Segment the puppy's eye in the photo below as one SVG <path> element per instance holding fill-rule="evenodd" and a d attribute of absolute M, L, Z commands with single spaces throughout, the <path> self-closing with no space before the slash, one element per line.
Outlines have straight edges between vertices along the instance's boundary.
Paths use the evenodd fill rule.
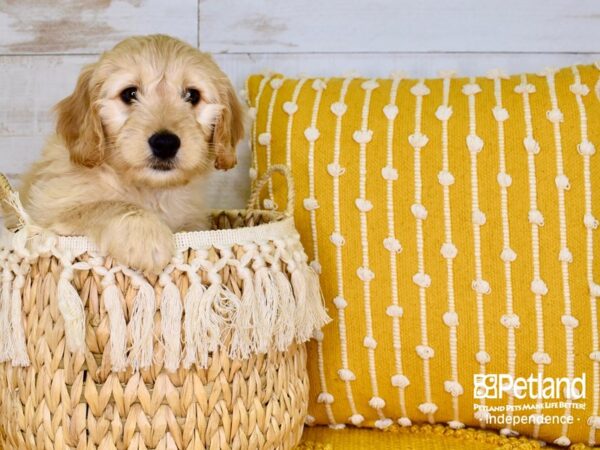
<path fill-rule="evenodd" d="M 137 100 L 137 94 L 138 88 L 136 87 L 129 87 L 125 89 L 120 93 L 120 97 L 125 104 L 130 105 L 135 100 Z"/>
<path fill-rule="evenodd" d="M 185 90 L 184 99 L 185 101 L 190 103 L 194 106 L 198 104 L 201 98 L 200 93 L 197 89 L 191 88 L 189 88 Z"/>

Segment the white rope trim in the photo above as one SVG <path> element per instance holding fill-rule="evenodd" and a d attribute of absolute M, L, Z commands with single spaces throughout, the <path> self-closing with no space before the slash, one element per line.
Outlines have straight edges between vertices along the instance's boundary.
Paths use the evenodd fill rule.
<path fill-rule="evenodd" d="M 249 112 L 253 124 L 252 129 L 252 164 L 249 175 L 251 180 L 255 180 L 258 172 L 258 151 L 257 128 L 256 113 L 265 87 L 270 80 L 270 76 L 265 76 L 261 80 L 253 104 L 250 105 Z M 245 91 L 249 92 L 248 86 Z"/>
<path fill-rule="evenodd" d="M 459 320 L 455 305 L 454 276 L 453 262 L 457 254 L 457 249 L 452 239 L 451 203 L 450 196 L 450 186 L 454 183 L 455 179 L 449 168 L 448 141 L 448 122 L 452 114 L 452 108 L 449 104 L 449 97 L 452 73 L 444 73 L 443 80 L 443 101 L 436 111 L 436 118 L 442 122 L 442 168 L 438 175 L 438 181 L 442 185 L 443 193 L 444 241 L 441 250 L 442 257 L 446 260 L 447 278 L 447 294 L 448 310 L 443 317 L 444 323 L 449 329 L 449 344 L 451 375 L 450 380 L 444 381 L 444 388 L 452 398 L 453 419 L 447 423 L 454 429 L 464 428 L 464 423 L 460 421 L 459 406 L 459 398 L 465 391 L 459 381 L 458 368 L 458 353 L 457 330 Z"/>
<path fill-rule="evenodd" d="M 177 252 L 189 249 L 199 250 L 214 247 L 220 248 L 256 242 L 267 242 L 271 240 L 283 239 L 289 236 L 299 238 L 292 216 L 276 221 L 266 223 L 252 227 L 175 233 L 173 237 Z M 99 251 L 98 247 L 86 237 L 78 236 L 70 237 L 58 236 L 57 241 L 57 247 L 62 252 L 67 252 L 73 255 L 78 256 L 87 252 L 95 254 Z M 240 210 L 241 215 L 246 211 Z"/>
<path fill-rule="evenodd" d="M 584 148 L 580 145 L 580 153 L 583 157 L 586 204 L 587 231 L 586 240 L 587 251 L 586 252 L 587 278 L 590 285 L 590 309 L 592 316 L 592 335 L 593 349 L 590 355 L 595 355 L 593 366 L 594 376 L 594 395 L 592 416 L 588 420 L 590 427 L 590 435 L 589 442 L 591 446 L 596 445 L 596 432 L 600 427 L 600 417 L 597 412 L 600 405 L 600 350 L 598 342 L 598 334 L 597 301 L 600 296 L 600 289 L 594 281 L 594 270 L 593 266 L 594 248 L 593 226 L 598 224 L 591 207 L 592 203 L 592 190 L 590 172 L 590 155 L 596 152 L 593 144 Z M 587 115 L 581 96 L 586 90 L 582 89 L 578 95 L 577 103 L 581 120 L 582 143 L 587 142 Z M 582 85 L 577 67 L 573 67 L 576 84 Z M 596 95 L 600 101 L 600 73 L 596 85 Z M 593 65 L 600 71 L 600 60 Z M 584 226 L 586 221 L 584 218 Z"/>
<path fill-rule="evenodd" d="M 355 205 L 359 212 L 360 222 L 360 236 L 361 242 L 362 264 L 357 270 L 357 275 L 363 284 L 363 303 L 365 318 L 366 335 L 363 340 L 363 346 L 367 348 L 368 360 L 368 370 L 372 395 L 369 401 L 369 406 L 375 410 L 379 418 L 375 425 L 379 428 L 384 428 L 391 425 L 392 421 L 386 418 L 383 412 L 386 402 L 380 395 L 378 385 L 375 357 L 375 350 L 377 343 L 373 335 L 373 330 L 371 306 L 371 296 L 370 283 L 375 275 L 369 265 L 369 251 L 367 214 L 372 208 L 372 203 L 366 198 L 366 182 L 367 144 L 371 141 L 373 133 L 368 128 L 368 122 L 371 96 L 374 89 L 378 88 L 379 84 L 375 80 L 371 79 L 362 82 L 361 87 L 365 92 L 361 115 L 361 128 L 353 132 L 353 138 L 359 147 L 359 196 L 355 201 Z"/>
<path fill-rule="evenodd" d="M 547 111 L 547 118 L 552 122 L 556 155 L 556 174 L 555 182 L 557 189 L 560 239 L 560 251 L 558 258 L 561 263 L 561 269 L 564 303 L 564 314 L 561 319 L 565 330 L 567 376 L 571 382 L 575 374 L 575 360 L 573 336 L 573 329 L 577 320 L 572 315 L 569 270 L 569 265 L 572 259 L 568 246 L 565 199 L 565 192 L 569 187 L 569 181 L 564 172 L 562 143 L 560 125 L 562 121 L 562 113 L 559 108 L 555 85 L 555 69 L 548 68 L 545 73 L 551 104 L 551 110 Z M 565 420 L 562 426 L 561 435 L 554 443 L 564 446 L 571 444 L 567 436 L 569 428 L 569 423 Z M 567 400 L 564 413 L 565 419 L 571 416 L 571 407 Z"/>
<path fill-rule="evenodd" d="M 323 404 L 324 406 L 329 423 L 329 427 L 333 429 L 340 429 L 344 427 L 344 425 L 337 422 L 333 414 L 332 405 L 334 401 L 333 395 L 329 393 L 327 385 L 327 379 L 325 374 L 323 344 L 322 342 L 324 338 L 323 334 L 320 330 L 315 332 L 314 338 L 317 342 L 317 362 L 321 392 L 317 395 L 317 403 Z"/>
<path fill-rule="evenodd" d="M 331 243 L 335 246 L 336 263 L 337 294 L 333 302 L 338 311 L 338 327 L 340 343 L 341 365 L 338 375 L 344 383 L 347 399 L 351 413 L 349 420 L 353 425 L 358 426 L 364 422 L 364 416 L 357 411 L 352 389 L 352 382 L 356 380 L 356 375 L 349 367 L 347 334 L 345 316 L 345 310 L 348 305 L 344 294 L 342 247 L 345 243 L 341 228 L 340 209 L 340 178 L 343 174 L 345 169 L 340 166 L 340 147 L 342 119 L 347 107 L 344 103 L 345 96 L 352 78 L 345 78 L 342 84 L 338 101 L 331 105 L 330 110 L 336 117 L 335 137 L 332 163 L 328 165 L 328 172 L 333 178 L 333 204 L 334 230 L 330 238 Z"/>
<path fill-rule="evenodd" d="M 326 82 L 320 79 L 314 79 L 311 86 L 316 92 L 311 115 L 311 123 L 309 127 L 304 130 L 304 135 L 309 143 L 308 162 L 309 194 L 309 198 L 304 199 L 303 204 L 304 208 L 309 211 L 311 227 L 311 233 L 313 252 L 313 259 L 310 264 L 314 271 L 319 275 L 321 271 L 319 260 L 316 221 L 316 211 L 318 204 L 315 197 L 314 174 L 314 143 L 319 137 L 319 132 L 316 127 L 320 102 L 321 101 L 322 93 L 326 86 Z M 319 331 L 316 337 L 318 343 L 317 348 L 318 367 L 320 384 L 321 391 L 318 396 L 317 402 L 324 404 L 330 427 L 337 429 L 344 424 L 339 424 L 335 419 L 331 405 L 334 401 L 334 397 L 328 390 L 325 372 L 323 347 L 322 343 L 323 339 L 323 333 Z"/>
<path fill-rule="evenodd" d="M 583 221 L 586 229 L 586 279 L 588 283 L 590 292 L 590 314 L 592 338 L 592 351 L 589 356 L 593 361 L 592 414 L 588 421 L 590 427 L 589 440 L 589 445 L 593 447 L 596 443 L 596 433 L 600 425 L 599 411 L 600 407 L 600 350 L 596 302 L 600 293 L 595 289 L 596 285 L 594 281 L 593 262 L 594 256 L 593 252 L 594 246 L 593 231 L 598 228 L 598 223 L 593 214 L 593 210 L 590 160 L 596 149 L 588 139 L 587 115 L 582 96 L 589 92 L 587 86 L 582 84 L 578 68 L 573 65 L 572 70 L 574 82 L 569 88 L 575 96 L 579 111 L 580 123 L 581 142 L 578 146 L 578 151 L 582 157 L 584 181 L 584 191 L 585 213 Z"/>
<path fill-rule="evenodd" d="M 415 126 L 414 133 L 409 136 L 409 142 L 414 150 L 414 182 L 415 188 L 414 203 L 410 209 L 415 219 L 417 255 L 417 272 L 413 277 L 413 281 L 419 288 L 421 344 L 416 346 L 416 352 L 423 362 L 423 376 L 425 401 L 418 406 L 419 411 L 426 415 L 429 423 L 434 424 L 434 414 L 438 408 L 432 400 L 430 370 L 429 360 L 434 356 L 434 350 L 429 346 L 427 324 L 427 308 L 426 289 L 431 285 L 431 278 L 425 271 L 423 223 L 427 216 L 427 210 L 422 203 L 421 149 L 428 144 L 428 138 L 421 131 L 423 96 L 430 94 L 430 89 L 424 84 L 424 80 L 420 79 L 409 91 L 416 97 L 415 118 Z"/>
<path fill-rule="evenodd" d="M 267 170 L 271 167 L 272 159 L 271 160 L 272 146 L 272 124 L 273 112 L 279 90 L 286 78 L 279 77 L 275 77 L 270 80 L 270 85 L 272 89 L 272 92 L 267 111 L 267 118 L 266 129 L 264 135 L 268 136 L 266 143 L 266 164 Z M 272 179 L 269 177 L 268 184 L 268 193 L 270 202 L 265 202 L 266 209 L 272 209 L 277 210 L 278 208 L 274 201 Z"/>
<path fill-rule="evenodd" d="M 526 134 L 524 145 L 528 158 L 528 171 L 530 204 L 529 219 L 531 226 L 532 261 L 534 278 L 531 284 L 531 289 L 535 297 L 536 324 L 537 336 L 537 348 L 532 357 L 538 368 L 538 376 L 544 378 L 544 365 L 551 362 L 550 356 L 545 352 L 542 296 L 547 293 L 547 288 L 540 275 L 540 261 L 539 228 L 543 223 L 543 217 L 537 206 L 537 199 L 535 155 L 539 153 L 540 149 L 538 142 L 534 139 L 529 95 L 535 92 L 535 86 L 528 83 L 527 75 L 521 74 L 521 83 L 515 87 L 515 92 L 522 94 Z M 536 409 L 535 416 L 541 419 L 543 402 L 539 397 L 536 401 Z M 534 420 L 533 437 L 537 439 L 542 421 Z"/>
<path fill-rule="evenodd" d="M 506 297 L 506 313 L 502 316 L 500 321 L 507 330 L 507 364 L 509 376 L 514 379 L 516 358 L 515 331 L 520 325 L 519 318 L 515 313 L 513 308 L 512 263 L 517 257 L 510 244 L 510 230 L 508 208 L 508 188 L 512 183 L 512 179 L 507 172 L 505 146 L 505 138 L 504 123 L 509 117 L 508 111 L 503 107 L 502 98 L 502 79 L 509 78 L 501 70 L 497 69 L 489 72 L 488 77 L 494 81 L 494 93 L 496 104 L 493 109 L 492 113 L 497 123 L 498 133 L 499 165 L 499 172 L 497 176 L 497 180 L 500 187 L 500 197 L 502 228 L 502 237 L 503 249 L 500 256 L 504 266 L 505 289 Z M 514 403 L 514 393 L 509 390 L 507 402 L 509 408 L 506 413 L 511 417 L 515 414 L 512 409 Z M 506 427 L 501 429 L 500 433 L 505 436 L 515 436 L 519 434 L 512 429 L 512 421 Z"/>
<path fill-rule="evenodd" d="M 471 205 L 473 240 L 473 248 L 475 268 L 475 278 L 472 285 L 476 295 L 476 301 L 478 336 L 478 351 L 474 357 L 479 364 L 479 374 L 486 375 L 486 366 L 490 360 L 490 356 L 486 349 L 484 304 L 483 296 L 489 294 L 491 290 L 489 282 L 483 278 L 481 250 L 481 228 L 486 222 L 486 215 L 480 210 L 477 158 L 478 153 L 482 150 L 484 144 L 481 138 L 477 135 L 476 124 L 475 96 L 482 91 L 474 77 L 470 77 L 468 84 L 463 85 L 462 91 L 468 98 L 469 124 L 469 134 L 466 140 L 466 146 L 470 156 L 471 196 Z M 490 413 L 483 408 L 474 414 L 475 418 L 480 421 L 482 428 L 486 427 L 486 420 Z M 481 406 L 487 405 L 484 397 L 480 401 Z"/>
<path fill-rule="evenodd" d="M 312 87 L 316 92 L 313 104 L 310 126 L 304 130 L 304 135 L 309 143 L 308 156 L 308 173 L 309 197 L 303 200 L 303 206 L 309 213 L 310 218 L 313 258 L 310 264 L 313 269 L 319 274 L 321 273 L 321 267 L 319 259 L 318 240 L 318 235 L 316 219 L 316 211 L 319 206 L 316 196 L 315 185 L 314 162 L 315 141 L 319 139 L 320 133 L 317 127 L 318 113 L 323 91 L 326 86 L 326 81 L 319 79 L 315 79 L 312 83 Z"/>
<path fill-rule="evenodd" d="M 286 165 L 292 170 L 292 160 L 291 156 L 292 152 L 292 133 L 294 118 L 294 116 L 298 109 L 298 105 L 297 103 L 299 95 L 303 86 L 307 80 L 306 78 L 301 78 L 297 83 L 294 89 L 291 101 L 284 102 L 282 107 L 284 111 L 289 115 L 287 126 L 286 137 Z"/>
<path fill-rule="evenodd" d="M 381 172 L 383 177 L 386 181 L 386 200 L 388 237 L 384 240 L 383 245 L 389 253 L 390 271 L 391 284 L 390 289 L 391 304 L 385 312 L 392 318 L 392 342 L 394 353 L 395 372 L 391 379 L 391 384 L 398 389 L 400 412 L 401 417 L 396 421 L 402 426 L 413 424 L 408 417 L 405 394 L 405 390 L 410 383 L 404 372 L 402 358 L 402 349 L 400 319 L 403 314 L 403 310 L 400 306 L 398 297 L 399 289 L 397 270 L 397 254 L 402 251 L 401 245 L 395 235 L 394 206 L 394 182 L 398 180 L 398 171 L 394 166 L 394 124 L 400 108 L 396 105 L 398 88 L 402 78 L 401 74 L 394 76 L 390 90 L 389 102 L 383 109 L 384 114 L 388 120 L 387 128 L 386 153 L 386 165 Z"/>

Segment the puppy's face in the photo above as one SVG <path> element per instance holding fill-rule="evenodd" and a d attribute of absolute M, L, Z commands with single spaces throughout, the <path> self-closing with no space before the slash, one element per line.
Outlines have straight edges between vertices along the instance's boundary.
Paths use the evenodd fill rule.
<path fill-rule="evenodd" d="M 74 162 L 90 167 L 104 163 L 109 164 L 127 180 L 137 185 L 161 187 L 185 184 L 194 177 L 203 173 L 213 164 L 222 170 L 235 166 L 235 146 L 243 135 L 242 108 L 228 79 L 209 56 L 178 40 L 159 35 L 127 39 L 102 56 L 99 62 L 84 68 L 74 93 L 57 105 L 58 119 L 57 132 L 63 136 Z"/>

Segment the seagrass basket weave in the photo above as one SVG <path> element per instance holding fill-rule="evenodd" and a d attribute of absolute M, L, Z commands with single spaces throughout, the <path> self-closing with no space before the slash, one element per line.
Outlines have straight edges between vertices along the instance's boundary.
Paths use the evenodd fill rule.
<path fill-rule="evenodd" d="M 303 429 L 308 395 L 305 341 L 327 321 L 316 273 L 309 267 L 291 216 L 294 194 L 288 169 L 274 166 L 255 187 L 248 209 L 213 213 L 213 230 L 175 234 L 177 254 L 159 277 L 147 277 L 100 254 L 91 242 L 81 237 L 59 237 L 34 225 L 7 183 L 2 183 L 3 200 L 17 211 L 19 227 L 2 232 L 0 251 L 0 449 L 289 449 L 298 443 Z M 286 213 L 252 209 L 260 190 L 274 170 L 287 176 L 290 193 Z"/>

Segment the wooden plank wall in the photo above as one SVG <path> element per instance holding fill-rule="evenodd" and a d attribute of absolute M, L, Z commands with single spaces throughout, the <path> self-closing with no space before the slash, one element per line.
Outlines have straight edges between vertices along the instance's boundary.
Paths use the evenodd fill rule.
<path fill-rule="evenodd" d="M 435 76 L 438 70 L 452 68 L 463 74 L 475 75 L 493 67 L 501 67 L 512 72 L 600 59 L 600 2 L 596 0 L 455 0 L 451 2 L 440 0 L 252 0 L 68 0 L 57 2 L 26 0 L 0 0 L 0 170 L 15 179 L 39 155 L 44 139 L 53 129 L 52 106 L 73 88 L 80 67 L 125 37 L 133 34 L 170 33 L 213 54 L 239 88 L 249 73 L 267 68 L 291 74 L 335 75 L 354 70 L 368 76 L 385 76 L 393 70 L 404 69 L 414 76 Z M 243 205 L 247 193 L 249 152 L 246 143 L 240 147 L 240 164 L 235 170 L 214 176 L 211 204 L 220 207 L 237 207 Z"/>

